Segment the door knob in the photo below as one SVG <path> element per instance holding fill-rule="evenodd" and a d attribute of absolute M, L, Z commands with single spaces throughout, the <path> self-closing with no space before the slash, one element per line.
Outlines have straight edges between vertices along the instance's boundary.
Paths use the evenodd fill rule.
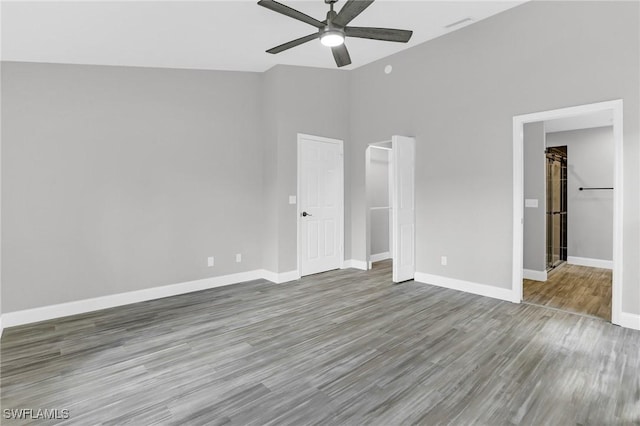
<path fill-rule="evenodd" d="M 301 216 L 303 217 L 312 216 L 312 215 L 306 212 L 302 212 Z"/>

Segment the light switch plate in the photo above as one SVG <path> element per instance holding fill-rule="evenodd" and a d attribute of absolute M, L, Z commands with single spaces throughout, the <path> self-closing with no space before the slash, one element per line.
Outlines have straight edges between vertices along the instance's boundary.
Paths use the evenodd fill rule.
<path fill-rule="evenodd" d="M 530 208 L 538 208 L 539 202 L 538 204 L 538 199 L 525 199 L 525 207 Z"/>
<path fill-rule="evenodd" d="M 289 204 L 295 205 L 297 201 L 296 198 L 298 198 L 294 195 L 290 195 L 289 198 Z"/>

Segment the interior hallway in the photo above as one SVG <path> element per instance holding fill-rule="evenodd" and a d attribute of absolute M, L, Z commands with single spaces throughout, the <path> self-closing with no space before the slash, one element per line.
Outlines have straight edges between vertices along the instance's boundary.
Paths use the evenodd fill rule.
<path fill-rule="evenodd" d="M 611 321 L 611 301 L 612 271 L 608 269 L 595 268 L 568 264 L 565 263 L 549 272 L 547 281 L 543 282 L 524 279 L 524 302 L 551 307 L 575 313 L 590 315 Z"/>

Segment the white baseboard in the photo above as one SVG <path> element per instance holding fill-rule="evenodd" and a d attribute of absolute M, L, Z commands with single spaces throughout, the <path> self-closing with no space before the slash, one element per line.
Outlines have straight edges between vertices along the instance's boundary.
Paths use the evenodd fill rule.
<path fill-rule="evenodd" d="M 475 294 L 492 298 L 518 303 L 521 301 L 514 299 L 514 292 L 510 289 L 506 289 L 473 282 L 450 278 L 426 273 L 416 272 L 414 276 L 414 281 L 451 289 Z"/>
<path fill-rule="evenodd" d="M 0 337 L 5 328 L 95 311 L 135 303 L 167 297 L 234 284 L 259 279 L 264 279 L 277 283 L 283 283 L 301 278 L 297 270 L 283 273 L 277 273 L 265 270 L 255 270 L 245 272 L 140 290 L 30 309 L 0 314 Z M 493 286 L 445 277 L 424 273 L 416 272 L 414 281 L 484 296 L 519 303 L 513 296 L 513 292 L 509 289 L 498 288 Z M 619 326 L 640 330 L 640 315 L 622 312 L 620 316 Z M 344 262 L 344 268 L 366 269 L 366 262 L 352 259 Z"/>
<path fill-rule="evenodd" d="M 282 273 L 278 273 L 266 270 L 261 270 L 262 278 L 277 284 L 282 283 L 288 282 L 300 279 L 301 277 L 300 273 L 296 270 L 291 271 Z"/>
<path fill-rule="evenodd" d="M 385 252 L 383 253 L 374 254 L 370 255 L 370 262 L 376 262 L 392 258 L 390 252 Z"/>
<path fill-rule="evenodd" d="M 367 270 L 367 262 L 353 259 L 349 259 L 344 261 L 342 269 L 352 268 L 357 269 L 363 270 Z"/>
<path fill-rule="evenodd" d="M 523 278 L 526 279 L 545 282 L 548 279 L 547 275 L 547 271 L 539 271 L 527 269 L 523 269 Z"/>
<path fill-rule="evenodd" d="M 79 314 L 166 297 L 172 296 L 218 287 L 264 278 L 263 269 L 209 278 L 187 282 L 122 293 L 52 305 L 6 313 L 2 315 L 2 327 L 10 327 Z"/>
<path fill-rule="evenodd" d="M 606 260 L 587 258 L 581 257 L 567 256 L 567 264 L 591 267 L 609 269 L 613 269 L 613 260 Z"/>
<path fill-rule="evenodd" d="M 619 325 L 623 327 L 632 329 L 636 330 L 640 330 L 640 315 L 623 312 L 621 312 L 619 318 Z"/>

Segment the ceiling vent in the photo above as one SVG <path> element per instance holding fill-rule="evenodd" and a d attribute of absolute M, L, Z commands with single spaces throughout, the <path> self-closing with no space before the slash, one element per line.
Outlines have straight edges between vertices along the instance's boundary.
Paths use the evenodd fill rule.
<path fill-rule="evenodd" d="M 459 26 L 465 23 L 473 21 L 470 17 L 468 17 L 452 23 L 450 23 L 443 28 L 450 29 L 454 27 Z"/>

